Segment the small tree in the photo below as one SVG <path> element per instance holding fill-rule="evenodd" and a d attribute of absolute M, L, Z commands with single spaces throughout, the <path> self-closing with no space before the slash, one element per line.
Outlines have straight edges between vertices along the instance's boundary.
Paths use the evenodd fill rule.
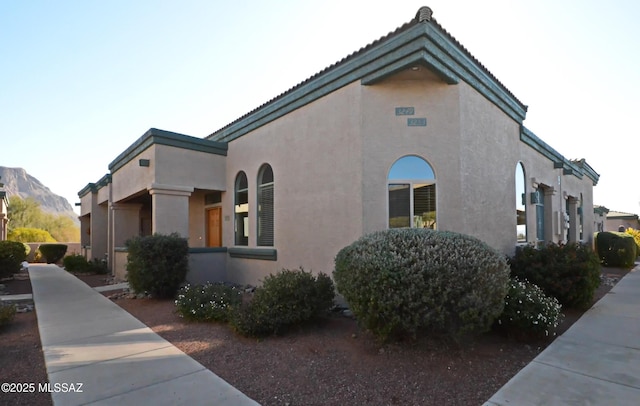
<path fill-rule="evenodd" d="M 21 242 L 25 243 L 32 242 L 42 242 L 51 243 L 56 241 L 51 235 L 48 231 L 41 229 L 36 228 L 32 228 L 20 227 L 21 228 L 16 228 L 9 231 L 7 237 L 8 240 Z"/>

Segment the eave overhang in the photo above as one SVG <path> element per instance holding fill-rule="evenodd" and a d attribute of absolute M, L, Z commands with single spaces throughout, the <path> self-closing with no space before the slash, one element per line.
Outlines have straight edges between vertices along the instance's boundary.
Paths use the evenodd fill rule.
<path fill-rule="evenodd" d="M 208 136 L 210 140 L 229 142 L 345 86 L 359 80 L 364 85 L 372 85 L 399 71 L 418 65 L 427 67 L 448 84 L 454 85 L 462 81 L 466 82 L 517 122 L 521 124 L 525 118 L 527 107 L 517 99 L 483 66 L 433 19 L 421 22 L 413 21 L 399 28 L 394 32 L 336 63 L 298 85 Z"/>

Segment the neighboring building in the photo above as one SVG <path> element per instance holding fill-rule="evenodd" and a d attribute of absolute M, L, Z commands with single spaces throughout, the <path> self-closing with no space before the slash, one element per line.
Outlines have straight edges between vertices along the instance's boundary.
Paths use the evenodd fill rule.
<path fill-rule="evenodd" d="M 609 209 L 604 206 L 594 206 L 594 232 L 600 232 L 605 231 L 607 214 L 609 213 Z"/>
<path fill-rule="evenodd" d="M 506 254 L 512 254 L 517 244 L 568 241 L 591 241 L 594 230 L 593 188 L 600 177 L 584 160 L 568 160 L 522 125 L 528 108 L 432 18 L 429 8 L 421 8 L 416 18 L 386 36 L 352 54 L 203 139 L 152 128 L 109 164 L 110 174 L 80 190 L 82 239 L 89 257 L 101 257 L 108 252 L 109 264 L 119 278 L 123 278 L 126 260 L 125 241 L 132 236 L 176 232 L 189 238 L 191 281 L 222 279 L 239 283 L 257 284 L 265 276 L 283 268 L 298 268 L 331 273 L 336 252 L 364 234 L 393 227 L 428 227 L 474 235 Z"/>
<path fill-rule="evenodd" d="M 9 218 L 8 217 L 8 206 L 9 204 L 7 195 L 4 189 L 4 184 L 0 182 L 0 241 L 3 241 L 7 239 Z"/>
<path fill-rule="evenodd" d="M 640 231 L 640 225 L 639 216 L 636 214 L 620 212 L 613 211 L 609 211 L 606 216 L 606 220 L 605 227 L 604 231 L 619 231 L 620 228 L 625 228 L 623 229 L 632 228 Z"/>

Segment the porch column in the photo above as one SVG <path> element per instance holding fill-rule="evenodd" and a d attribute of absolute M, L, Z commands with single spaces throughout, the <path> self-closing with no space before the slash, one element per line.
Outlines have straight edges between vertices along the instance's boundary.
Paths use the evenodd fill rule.
<path fill-rule="evenodd" d="M 578 212 L 578 200 L 573 197 L 567 197 L 567 206 L 569 218 L 568 242 L 573 243 L 580 241 L 580 228 Z"/>
<path fill-rule="evenodd" d="M 140 235 L 140 223 L 139 214 L 142 204 L 111 203 L 111 227 L 110 242 L 108 260 L 108 264 L 111 269 L 114 276 L 119 280 L 124 280 L 126 276 L 126 256 L 121 252 L 127 240 Z"/>
<path fill-rule="evenodd" d="M 91 214 L 87 214 L 79 217 L 80 223 L 80 229 L 81 233 L 80 238 L 81 247 L 84 249 L 88 247 L 90 248 L 91 242 Z M 90 261 L 93 257 L 85 257 Z"/>
<path fill-rule="evenodd" d="M 90 219 L 90 240 L 89 244 L 91 248 L 91 254 L 92 258 L 87 258 L 90 260 L 96 258 L 102 260 L 108 251 L 108 244 L 107 240 L 108 236 L 107 230 L 108 220 L 108 210 L 106 204 L 100 205 L 96 204 L 92 211 Z"/>
<path fill-rule="evenodd" d="M 153 233 L 166 234 L 177 233 L 184 238 L 189 238 L 189 199 L 195 188 L 178 186 L 158 184 L 153 184 L 149 192 L 152 197 L 152 229 Z"/>
<path fill-rule="evenodd" d="M 0 213 L 0 241 L 3 241 L 7 239 L 7 233 L 8 235 L 7 228 L 7 224 L 9 220 L 8 219 L 6 214 L 4 213 Z"/>

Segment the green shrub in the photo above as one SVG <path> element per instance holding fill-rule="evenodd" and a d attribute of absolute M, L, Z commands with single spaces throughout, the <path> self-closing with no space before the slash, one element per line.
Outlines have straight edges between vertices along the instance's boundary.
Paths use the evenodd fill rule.
<path fill-rule="evenodd" d="M 176 232 L 169 235 L 155 234 L 151 236 L 136 237 L 127 241 L 126 246 L 128 250 L 127 277 L 130 287 L 137 293 L 147 292 L 156 297 L 163 298 L 175 297 L 176 292 L 185 279 L 188 269 L 188 244 L 186 239 L 181 237 Z"/>
<path fill-rule="evenodd" d="M 83 255 L 77 254 L 73 254 L 63 258 L 63 265 L 65 269 L 69 272 L 80 273 L 90 273 L 91 271 L 89 263 Z"/>
<path fill-rule="evenodd" d="M 0 303 L 0 328 L 10 323 L 14 317 L 16 313 L 16 309 L 14 305 L 6 305 L 2 303 Z"/>
<path fill-rule="evenodd" d="M 637 249 L 635 240 L 633 236 L 629 234 L 621 232 L 599 232 L 596 236 L 598 255 L 603 265 L 613 267 L 620 267 L 629 268 L 633 266 L 637 255 Z"/>
<path fill-rule="evenodd" d="M 106 260 L 95 258 L 93 260 L 88 263 L 89 269 L 90 269 L 89 273 L 100 274 L 105 274 L 109 273 L 109 268 L 108 268 Z"/>
<path fill-rule="evenodd" d="M 209 321 L 226 322 L 229 318 L 231 307 L 238 307 L 242 301 L 241 291 L 235 288 L 219 283 L 208 283 L 204 285 L 187 285 L 179 290 L 175 302 L 178 314 L 185 319 L 196 321 Z"/>
<path fill-rule="evenodd" d="M 538 286 L 549 296 L 557 298 L 562 305 L 567 307 L 584 309 L 591 305 L 595 291 L 600 283 L 600 266 L 597 255 L 589 246 L 582 244 L 557 244 L 551 243 L 539 248 L 531 246 L 519 247 L 514 257 L 510 259 L 512 276 L 527 280 Z"/>
<path fill-rule="evenodd" d="M 429 333 L 441 334 L 457 339 L 464 335 L 483 332 L 489 329 L 494 321 L 502 312 L 509 281 L 509 268 L 504 256 L 476 238 L 452 232 L 444 232 L 425 229 L 391 229 L 366 235 L 340 251 L 335 260 L 334 278 L 338 292 L 343 295 L 361 326 L 371 331 L 381 339 L 403 336 L 415 337 L 418 333 Z"/>
<path fill-rule="evenodd" d="M 640 230 L 638 230 L 631 228 L 627 228 L 626 232 L 625 233 L 630 235 L 633 237 L 636 244 L 636 250 L 637 256 L 640 256 Z"/>
<path fill-rule="evenodd" d="M 548 296 L 536 285 L 525 280 L 521 280 L 516 277 L 510 281 L 509 291 L 505 299 L 505 306 L 503 312 L 496 321 L 496 327 L 518 338 L 540 338 L 555 334 L 555 330 L 564 317 L 561 311 L 562 307 L 556 298 Z"/>
<path fill-rule="evenodd" d="M 109 271 L 106 262 L 102 260 L 95 258 L 91 261 L 87 261 L 83 255 L 79 254 L 72 254 L 63 258 L 63 265 L 65 269 L 69 272 L 77 273 L 98 274 L 107 274 Z"/>
<path fill-rule="evenodd" d="M 9 240 L 21 242 L 26 243 L 32 242 L 36 242 L 55 243 L 56 241 L 53 237 L 48 231 L 38 228 L 34 228 L 18 227 L 8 232 L 7 239 Z"/>
<path fill-rule="evenodd" d="M 47 264 L 56 263 L 60 261 L 65 255 L 68 248 L 66 244 L 41 244 L 38 249 L 44 258 Z"/>
<path fill-rule="evenodd" d="M 313 319 L 332 309 L 335 292 L 332 280 L 325 274 L 321 273 L 316 277 L 302 269 L 298 270 L 283 270 L 277 274 L 266 277 L 262 286 L 257 288 L 251 301 L 233 309 L 231 323 L 238 332 L 247 336 L 261 336 L 278 333 L 287 328 Z"/>
<path fill-rule="evenodd" d="M 21 270 L 21 263 L 26 260 L 27 255 L 25 247 L 23 243 L 12 241 L 0 241 L 0 278 L 9 277 Z"/>

